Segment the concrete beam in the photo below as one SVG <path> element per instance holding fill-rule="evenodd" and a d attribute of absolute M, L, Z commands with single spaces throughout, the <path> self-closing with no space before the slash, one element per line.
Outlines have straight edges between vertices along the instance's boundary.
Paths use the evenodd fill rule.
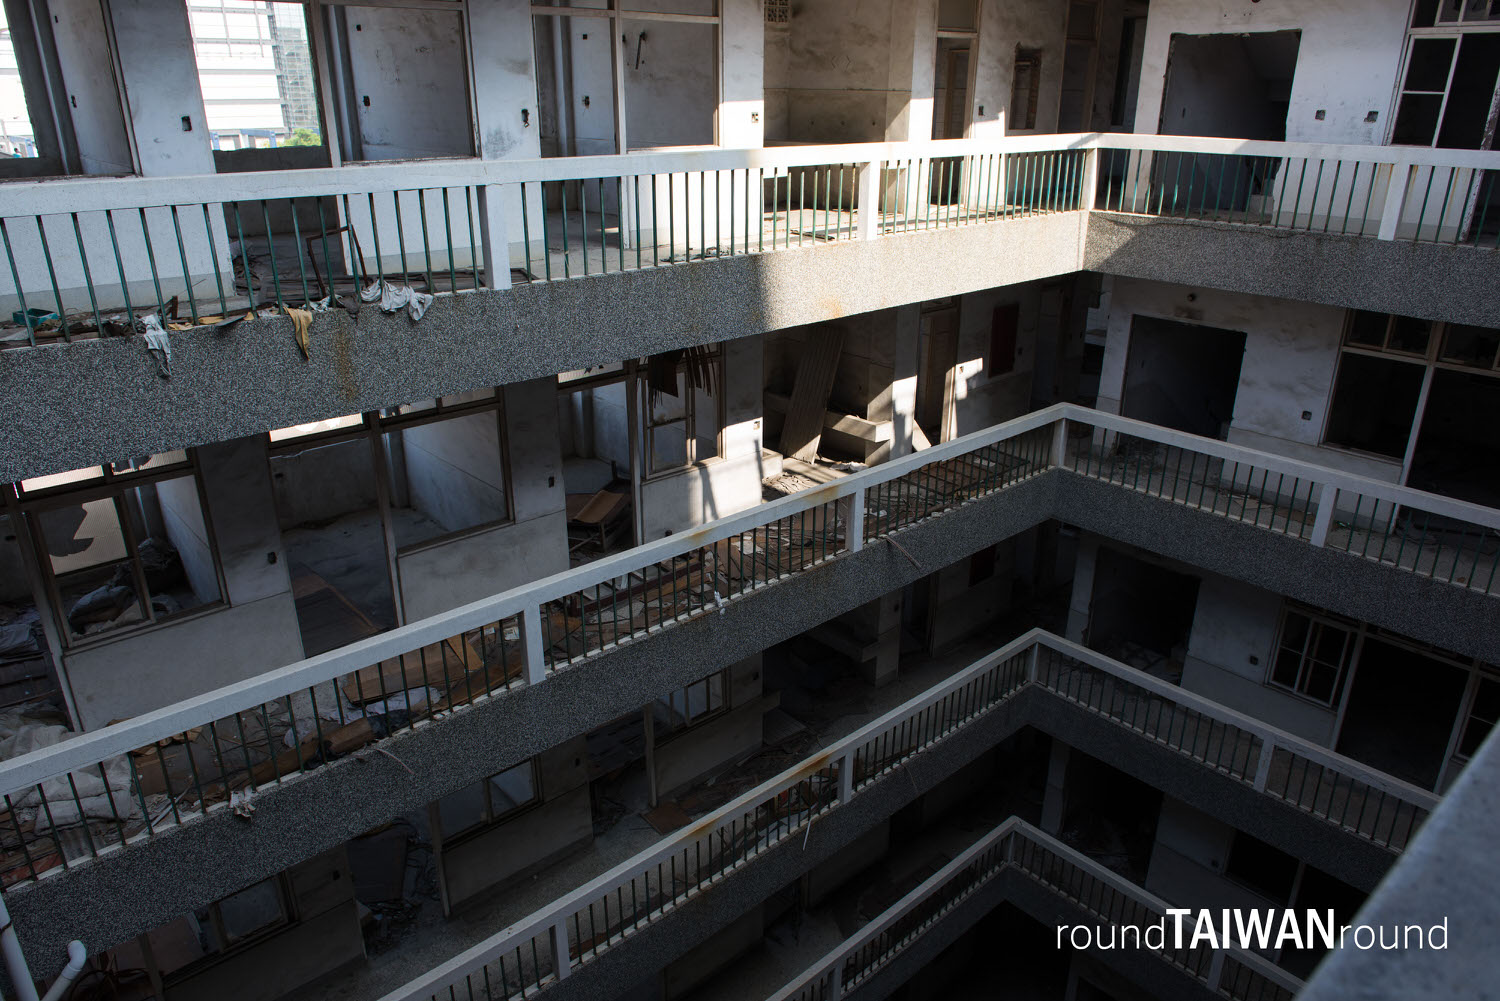
<path fill-rule="evenodd" d="M 1091 212 L 1083 258 L 1083 269 L 1109 274 L 1431 319 L 1493 327 L 1500 326 L 1500 301 L 1491 293 L 1500 252 L 1490 249 L 1194 221 L 1165 219 L 1095 211 Z"/>
<path fill-rule="evenodd" d="M 315 316 L 310 333 L 311 359 L 301 358 L 289 318 L 247 320 L 221 333 L 211 327 L 172 333 L 172 378 L 160 378 L 140 338 L 95 339 L 0 352 L 0 393 L 6 400 L 5 434 L 0 439 L 0 482 L 231 438 L 480 387 L 502 385 L 696 344 L 709 344 L 933 298 L 1070 273 L 1080 267 L 1086 217 L 1081 213 L 1061 213 L 1018 220 L 749 255 L 438 297 L 419 323 L 365 305 L 354 319 L 341 310 Z"/>

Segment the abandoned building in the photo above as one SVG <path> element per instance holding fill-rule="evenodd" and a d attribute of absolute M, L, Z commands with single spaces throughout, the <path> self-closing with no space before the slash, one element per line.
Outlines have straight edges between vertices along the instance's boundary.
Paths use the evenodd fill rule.
<path fill-rule="evenodd" d="M 5 0 L 0 57 L 0 795 L 0 995 L 9 998 L 743 1001 L 957 997 L 1112 1001 L 1468 997 L 1494 978 L 1494 823 L 1500 711 L 1500 167 L 1500 4 L 1483 0 L 358 0 Z M 1311 941 L 1078 948 L 1057 927 L 1149 925 L 1172 909 L 1288 909 L 1446 928 L 1446 951 L 1327 949 Z"/>

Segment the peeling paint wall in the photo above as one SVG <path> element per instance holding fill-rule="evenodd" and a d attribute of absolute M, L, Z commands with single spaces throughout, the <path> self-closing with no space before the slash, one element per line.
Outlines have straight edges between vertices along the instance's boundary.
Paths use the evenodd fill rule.
<path fill-rule="evenodd" d="M 1117 277 L 1113 285 L 1098 406 L 1109 413 L 1119 413 L 1132 317 L 1137 314 L 1246 332 L 1247 338 L 1228 441 L 1392 482 L 1399 478 L 1399 462 L 1321 444 L 1346 313 L 1342 308 Z"/>
<path fill-rule="evenodd" d="M 1301 30 L 1302 36 L 1287 118 L 1286 137 L 1289 141 L 1364 144 L 1379 144 L 1383 139 L 1404 45 L 1406 19 L 1410 4 L 1405 0 L 1352 0 L 1299 4 L 1258 3 L 1253 0 L 1151 0 L 1135 123 L 1137 132 L 1158 132 L 1171 36 L 1175 33 L 1198 34 Z M 1371 110 L 1377 113 L 1375 123 L 1364 121 Z M 1326 112 L 1323 121 L 1315 117 L 1318 110 Z"/>

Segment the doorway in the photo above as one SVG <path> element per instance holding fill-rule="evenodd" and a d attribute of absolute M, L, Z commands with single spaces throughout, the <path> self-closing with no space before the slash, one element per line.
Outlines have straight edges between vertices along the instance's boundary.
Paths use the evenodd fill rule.
<path fill-rule="evenodd" d="M 1121 415 L 1160 426 L 1206 437 L 1224 439 L 1232 419 L 1247 336 L 1242 332 L 1137 315 L 1132 320 L 1121 403 Z"/>
<path fill-rule="evenodd" d="M 932 139 L 964 139 L 968 125 L 970 62 L 970 43 L 968 39 L 939 38 L 937 42 Z M 957 204 L 961 189 L 961 158 L 934 158 L 930 167 L 930 199 L 933 204 Z"/>
<path fill-rule="evenodd" d="M 956 438 L 956 379 L 959 311 L 957 306 L 943 306 L 922 312 L 919 338 L 920 344 L 916 415 L 917 429 L 931 444 Z"/>
<path fill-rule="evenodd" d="M 1337 751 L 1424 788 L 1433 789 L 1438 782 L 1469 674 L 1448 662 L 1368 636 L 1359 655 L 1336 744 Z"/>
<path fill-rule="evenodd" d="M 1300 30 L 1244 34 L 1172 35 L 1158 131 L 1162 134 L 1278 141 L 1285 141 L 1287 115 L 1300 43 Z M 1185 162 L 1181 156 L 1157 156 L 1154 177 L 1157 184 L 1194 192 L 1193 201 L 1203 209 L 1245 210 L 1254 199 L 1269 193 L 1280 161 L 1246 156 L 1195 156 Z"/>
<path fill-rule="evenodd" d="M 1097 552 L 1090 603 L 1087 643 L 1089 648 L 1170 681 L 1179 682 L 1195 615 L 1200 580 L 1103 546 Z"/>

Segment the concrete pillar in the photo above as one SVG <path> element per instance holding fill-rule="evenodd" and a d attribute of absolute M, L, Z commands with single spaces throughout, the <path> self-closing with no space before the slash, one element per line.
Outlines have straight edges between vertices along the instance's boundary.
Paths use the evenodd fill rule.
<path fill-rule="evenodd" d="M 877 650 L 875 658 L 862 664 L 864 680 L 876 687 L 882 687 L 894 681 L 898 677 L 901 640 L 902 602 L 903 592 L 898 590 L 885 595 L 873 602 Z"/>
<path fill-rule="evenodd" d="M 865 415 L 868 420 L 894 423 L 891 441 L 866 443 L 864 460 L 869 466 L 911 453 L 915 414 L 920 322 L 920 305 L 911 304 L 890 310 L 875 323 L 871 338 L 871 358 L 868 381 L 872 391 Z"/>
<path fill-rule="evenodd" d="M 934 113 L 937 7 L 937 0 L 912 0 L 891 5 L 891 39 L 885 140 L 893 142 L 930 140 L 932 135 Z"/>
<path fill-rule="evenodd" d="M 473 113 L 477 130 L 479 155 L 485 159 L 535 158 L 540 156 L 540 128 L 533 46 L 532 16 L 528 5 L 520 0 L 476 0 L 468 5 L 468 39 L 473 58 Z"/>
<path fill-rule="evenodd" d="M 720 146 L 736 148 L 761 148 L 764 140 L 764 10 L 762 0 L 721 0 L 721 91 L 716 123 L 717 141 Z"/>
<path fill-rule="evenodd" d="M 1048 768 L 1040 826 L 1043 831 L 1054 836 L 1060 834 L 1064 817 L 1065 803 L 1065 781 L 1070 749 L 1068 745 L 1053 738 L 1049 755 Z"/>
<path fill-rule="evenodd" d="M 144 176 L 180 176 L 215 173 L 215 169 L 186 6 L 161 0 L 112 0 L 108 6 L 116 40 L 116 52 L 139 171 Z"/>
<path fill-rule="evenodd" d="M 1091 599 L 1098 548 L 1098 540 L 1090 537 L 1081 537 L 1077 545 L 1077 557 L 1073 578 L 1073 586 L 1065 632 L 1065 638 L 1077 643 L 1085 643 L 1090 614 Z"/>

